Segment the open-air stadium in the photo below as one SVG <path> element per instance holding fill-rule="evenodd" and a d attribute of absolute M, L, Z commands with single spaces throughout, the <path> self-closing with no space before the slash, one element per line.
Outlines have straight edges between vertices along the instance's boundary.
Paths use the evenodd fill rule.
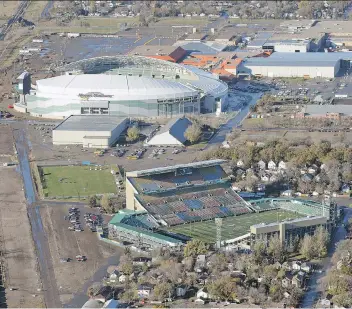
<path fill-rule="evenodd" d="M 187 114 L 195 114 L 220 111 L 224 111 L 227 103 L 228 93 L 228 86 L 215 75 L 190 66 L 186 66 L 162 60 L 138 56 L 106 56 L 86 59 L 71 63 L 59 68 L 52 68 L 58 75 L 51 78 L 37 80 L 36 85 L 21 96 L 20 100 L 13 107 L 20 112 L 27 112 L 34 116 L 52 118 L 63 118 L 73 115 L 97 115 L 102 114 L 106 115 L 130 117 L 175 117 Z"/>
<path fill-rule="evenodd" d="M 121 215 L 110 223 L 110 229 L 115 237 L 123 235 L 124 239 L 148 246 L 161 246 L 168 245 L 177 246 L 190 237 L 197 238 L 209 243 L 219 242 L 219 235 L 217 225 L 214 219 L 221 218 L 221 242 L 227 244 L 243 242 L 250 244 L 257 239 L 270 237 L 275 234 L 280 234 L 283 242 L 290 245 L 293 236 L 300 237 L 306 233 L 313 233 L 316 227 L 321 225 L 329 227 L 337 220 L 336 205 L 330 203 L 321 203 L 313 201 L 285 198 L 266 198 L 247 202 L 231 189 L 231 183 L 221 166 L 226 161 L 220 160 L 205 161 L 126 173 L 126 201 L 127 213 Z M 156 238 L 151 240 L 153 234 Z M 169 239 L 174 239 L 174 243 Z"/>

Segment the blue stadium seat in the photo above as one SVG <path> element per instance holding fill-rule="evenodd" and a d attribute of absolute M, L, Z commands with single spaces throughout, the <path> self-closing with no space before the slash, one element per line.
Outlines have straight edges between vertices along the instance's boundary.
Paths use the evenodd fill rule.
<path fill-rule="evenodd" d="M 201 201 L 197 200 L 184 200 L 184 203 L 191 209 L 199 209 L 203 208 L 203 205 Z"/>

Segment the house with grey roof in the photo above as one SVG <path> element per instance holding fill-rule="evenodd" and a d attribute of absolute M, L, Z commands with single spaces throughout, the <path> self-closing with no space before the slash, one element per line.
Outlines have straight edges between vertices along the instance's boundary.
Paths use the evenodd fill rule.
<path fill-rule="evenodd" d="M 166 125 L 161 128 L 159 132 L 150 139 L 147 143 L 148 145 L 159 146 L 167 145 L 178 146 L 183 146 L 186 141 L 184 134 L 187 129 L 192 123 L 191 121 L 184 117 L 180 118 L 175 118 L 170 120 Z"/>

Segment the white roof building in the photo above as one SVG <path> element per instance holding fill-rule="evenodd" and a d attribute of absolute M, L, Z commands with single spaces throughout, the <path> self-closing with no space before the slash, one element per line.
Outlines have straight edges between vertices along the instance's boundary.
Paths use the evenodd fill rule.
<path fill-rule="evenodd" d="M 184 117 L 181 118 L 176 118 L 169 121 L 166 125 L 162 127 L 160 131 L 150 139 L 147 143 L 149 145 L 167 145 L 182 146 L 186 141 L 184 134 L 187 128 L 193 123 Z"/>

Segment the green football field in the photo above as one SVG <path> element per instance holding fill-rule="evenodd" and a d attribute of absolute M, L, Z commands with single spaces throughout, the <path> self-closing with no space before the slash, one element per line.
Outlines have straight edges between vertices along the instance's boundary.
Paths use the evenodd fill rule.
<path fill-rule="evenodd" d="M 42 171 L 41 178 L 43 190 L 46 197 L 55 197 L 59 198 L 76 197 L 82 197 L 96 194 L 111 193 L 116 193 L 116 186 L 114 178 L 110 171 L 111 171 L 110 166 L 97 167 L 91 166 L 52 166 L 48 167 L 39 167 Z"/>
<path fill-rule="evenodd" d="M 249 232 L 251 225 L 262 223 L 270 223 L 303 217 L 304 215 L 297 213 L 278 209 L 280 210 L 269 211 L 258 213 L 245 214 L 240 216 L 223 218 L 222 225 L 222 240 L 232 239 L 243 235 Z M 202 240 L 208 243 L 214 243 L 216 240 L 216 226 L 214 220 L 208 220 L 210 221 L 198 222 L 175 226 L 167 229 L 172 232 L 174 232 Z"/>

